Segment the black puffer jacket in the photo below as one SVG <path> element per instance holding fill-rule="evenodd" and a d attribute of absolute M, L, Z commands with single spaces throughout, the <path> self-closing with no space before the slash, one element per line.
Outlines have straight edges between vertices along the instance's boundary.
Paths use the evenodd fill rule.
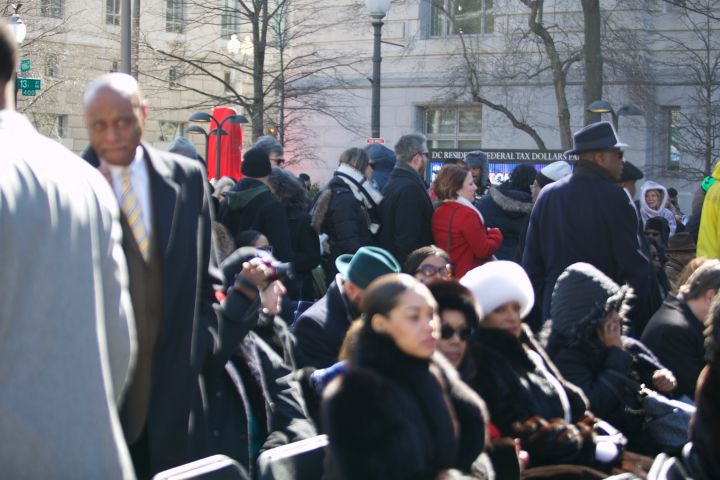
<path fill-rule="evenodd" d="M 312 225 L 319 231 L 328 235 L 332 265 L 338 256 L 346 253 L 354 254 L 360 247 L 373 244 L 373 237 L 369 229 L 370 215 L 343 180 L 334 176 L 319 195 L 313 208 Z"/>
<path fill-rule="evenodd" d="M 447 361 L 438 354 L 430 361 L 408 356 L 400 351 L 391 338 L 372 332 L 362 331 L 349 370 L 338 383 L 328 387 L 323 405 L 323 423 L 329 436 L 328 462 L 332 473 L 330 478 L 368 480 L 379 479 L 434 479 L 440 471 L 455 468 L 469 473 L 473 462 L 477 466 L 485 445 L 485 421 L 483 401 L 463 383 Z M 459 436 L 454 433 L 453 423 L 440 382 L 445 385 L 447 395 L 457 417 Z"/>
<path fill-rule="evenodd" d="M 476 201 L 476 206 L 483 216 L 486 228 L 495 227 L 500 229 L 503 234 L 503 241 L 499 249 L 495 254 L 498 259 L 515 261 L 520 237 L 525 234 L 527 222 L 533 205 L 531 195 L 523 191 L 512 189 L 505 184 L 490 189 L 489 194 L 482 197 Z"/>

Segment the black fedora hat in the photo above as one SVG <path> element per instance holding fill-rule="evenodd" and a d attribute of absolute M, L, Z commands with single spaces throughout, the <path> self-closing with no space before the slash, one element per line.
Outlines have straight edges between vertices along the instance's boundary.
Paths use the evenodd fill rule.
<path fill-rule="evenodd" d="M 580 130 L 574 133 L 573 138 L 573 142 L 574 148 L 565 152 L 566 155 L 578 154 L 591 151 L 598 151 L 614 149 L 620 149 L 628 146 L 619 142 L 614 128 L 610 122 L 602 121 L 585 126 Z"/>

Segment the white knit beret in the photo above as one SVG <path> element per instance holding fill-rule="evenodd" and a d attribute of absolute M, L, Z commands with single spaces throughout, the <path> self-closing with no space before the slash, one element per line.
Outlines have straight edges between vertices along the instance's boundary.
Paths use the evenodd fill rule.
<path fill-rule="evenodd" d="M 506 303 L 515 301 L 520 304 L 521 318 L 525 317 L 533 307 L 534 301 L 534 292 L 530 280 L 521 266 L 514 262 L 501 260 L 489 262 L 473 269 L 463 276 L 459 282 L 470 290 L 481 308 L 484 316 L 488 314 L 498 307 Z"/>

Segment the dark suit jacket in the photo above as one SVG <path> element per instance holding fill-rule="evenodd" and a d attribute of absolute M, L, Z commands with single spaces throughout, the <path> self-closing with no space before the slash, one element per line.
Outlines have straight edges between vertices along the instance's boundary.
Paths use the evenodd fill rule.
<path fill-rule="evenodd" d="M 349 303 L 340 290 L 336 282 L 332 282 L 325 295 L 303 313 L 293 324 L 291 328 L 297 340 L 296 359 L 298 367 L 312 366 L 318 368 L 326 368 L 337 362 L 339 351 L 348 329 L 353 319 L 353 315 L 349 310 Z"/>
<path fill-rule="evenodd" d="M 423 180 L 411 167 L 404 165 L 397 165 L 391 174 L 390 178 L 383 191 L 384 198 L 380 205 L 381 227 L 378 240 L 381 247 L 387 250 L 403 265 L 408 255 L 417 248 L 433 244 L 433 238 L 431 230 L 431 220 L 433 212 L 433 207 L 427 192 L 427 188 Z"/>
<path fill-rule="evenodd" d="M 151 472 L 155 473 L 190 461 L 205 455 L 204 434 L 193 429 L 190 420 L 203 415 L 198 389 L 198 377 L 212 343 L 208 341 L 207 318 L 212 317 L 213 285 L 221 284 L 211 254 L 211 227 L 207 183 L 200 163 L 143 145 L 148 168 L 154 226 L 151 234 L 161 261 L 162 301 L 162 313 L 153 359 L 151 396 L 147 420 L 147 429 Z M 92 165 L 99 166 L 96 155 L 90 148 L 83 155 Z"/>

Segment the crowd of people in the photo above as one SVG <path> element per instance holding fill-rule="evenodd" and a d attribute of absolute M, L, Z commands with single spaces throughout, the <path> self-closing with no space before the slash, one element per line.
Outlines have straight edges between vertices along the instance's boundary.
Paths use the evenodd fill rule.
<path fill-rule="evenodd" d="M 14 108 L 11 90 L 18 52 L 5 24 L 0 24 L 0 137 L 4 149 L 0 170 L 0 468 L 10 478 L 143 478 L 220 453 L 235 462 L 237 478 L 261 478 L 257 460 L 263 452 L 327 434 L 322 479 L 476 479 L 648 477 L 658 462 L 687 478 L 720 478 L 720 229 L 720 166 L 703 181 L 690 217 L 679 211 L 676 191 L 646 179 L 635 198 L 643 172 L 624 159 L 624 148 L 610 122 L 593 123 L 575 133 L 571 151 L 578 162 L 557 161 L 540 169 L 520 164 L 501 185 L 488 185 L 485 152 L 470 152 L 464 161 L 443 166 L 429 186 L 425 179 L 429 156 L 427 139 L 417 132 L 401 136 L 392 150 L 380 144 L 343 151 L 330 181 L 311 196 L 309 177 L 284 170 L 284 146 L 273 137 L 261 137 L 243 154 L 242 179 L 222 178 L 211 184 L 192 144 L 179 137 L 167 153 L 149 146 L 142 138 L 149 107 L 135 78 L 121 73 L 102 74 L 86 88 L 83 100 L 90 144 L 81 158 L 39 134 Z M 671 408 L 667 417 L 651 414 L 648 399 Z"/>

